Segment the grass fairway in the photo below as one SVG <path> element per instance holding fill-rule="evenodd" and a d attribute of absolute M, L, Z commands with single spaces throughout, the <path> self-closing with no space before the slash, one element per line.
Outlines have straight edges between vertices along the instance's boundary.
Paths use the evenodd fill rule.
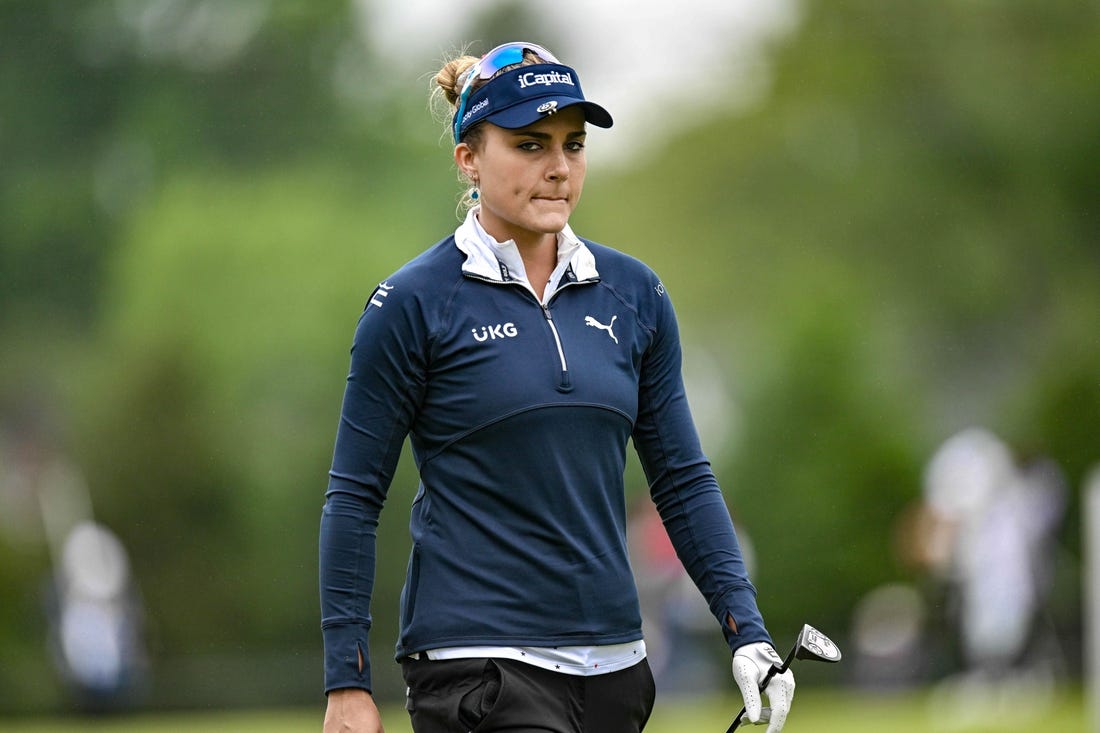
<path fill-rule="evenodd" d="M 783 733 L 963 733 L 1033 733 L 1037 730 L 1085 733 L 1085 711 L 1080 693 L 1061 691 L 1041 710 L 1025 698 L 1011 701 L 1012 709 L 984 710 L 970 724 L 948 715 L 944 705 L 937 705 L 926 693 L 871 697 L 851 691 L 801 690 Z M 106 719 L 66 718 L 50 719 L 0 720 L 0 729 L 6 733 L 72 733 L 77 730 L 97 733 L 321 733 L 321 707 L 314 710 L 278 710 L 250 712 L 146 714 Z M 696 700 L 660 699 L 645 733 L 723 733 L 740 707 L 732 696 L 725 698 L 703 698 Z M 408 720 L 398 703 L 383 706 L 387 733 L 411 733 Z M 742 729 L 762 733 L 765 728 L 747 726 Z"/>

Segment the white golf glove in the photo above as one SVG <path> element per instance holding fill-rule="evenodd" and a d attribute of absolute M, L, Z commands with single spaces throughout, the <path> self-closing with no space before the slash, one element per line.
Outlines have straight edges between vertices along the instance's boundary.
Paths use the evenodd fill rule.
<path fill-rule="evenodd" d="M 733 676 L 742 694 L 746 711 L 745 716 L 751 724 L 760 722 L 762 711 L 762 702 L 759 686 L 771 668 L 782 664 L 782 660 L 772 646 L 764 641 L 739 647 L 734 654 L 732 665 Z M 767 733 L 779 733 L 784 725 L 792 703 L 795 686 L 794 674 L 789 669 L 781 674 L 774 674 L 764 691 L 770 704 L 771 714 Z"/>

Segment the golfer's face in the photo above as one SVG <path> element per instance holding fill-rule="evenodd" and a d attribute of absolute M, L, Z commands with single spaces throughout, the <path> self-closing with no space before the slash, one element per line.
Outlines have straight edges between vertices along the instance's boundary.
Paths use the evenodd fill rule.
<path fill-rule="evenodd" d="M 483 227 L 500 242 L 512 238 L 520 245 L 536 242 L 546 235 L 555 235 L 565 227 L 580 198 L 586 171 L 584 114 L 581 109 L 573 107 L 548 116 L 528 127 L 512 130 L 487 124 L 481 150 L 472 156 L 480 191 L 480 220 Z"/>

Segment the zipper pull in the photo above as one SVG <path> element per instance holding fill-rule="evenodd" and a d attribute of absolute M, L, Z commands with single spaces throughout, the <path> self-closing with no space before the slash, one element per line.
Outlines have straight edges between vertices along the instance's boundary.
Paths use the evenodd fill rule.
<path fill-rule="evenodd" d="M 558 351 L 561 366 L 559 383 L 557 389 L 562 392 L 568 392 L 572 390 L 571 380 L 566 360 L 565 355 L 557 329 L 554 323 L 552 315 L 547 305 L 540 303 Z"/>

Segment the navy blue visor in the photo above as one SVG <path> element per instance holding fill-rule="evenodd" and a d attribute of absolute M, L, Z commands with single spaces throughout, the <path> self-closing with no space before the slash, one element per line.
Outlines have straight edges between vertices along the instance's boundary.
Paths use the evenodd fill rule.
<path fill-rule="evenodd" d="M 579 106 L 583 108 L 586 121 L 604 129 L 613 125 L 612 116 L 601 106 L 585 99 L 575 69 L 559 64 L 536 64 L 514 68 L 495 77 L 471 93 L 455 114 L 454 135 L 456 145 L 471 127 L 485 120 L 503 128 L 514 129 L 525 127 L 568 107 Z"/>

